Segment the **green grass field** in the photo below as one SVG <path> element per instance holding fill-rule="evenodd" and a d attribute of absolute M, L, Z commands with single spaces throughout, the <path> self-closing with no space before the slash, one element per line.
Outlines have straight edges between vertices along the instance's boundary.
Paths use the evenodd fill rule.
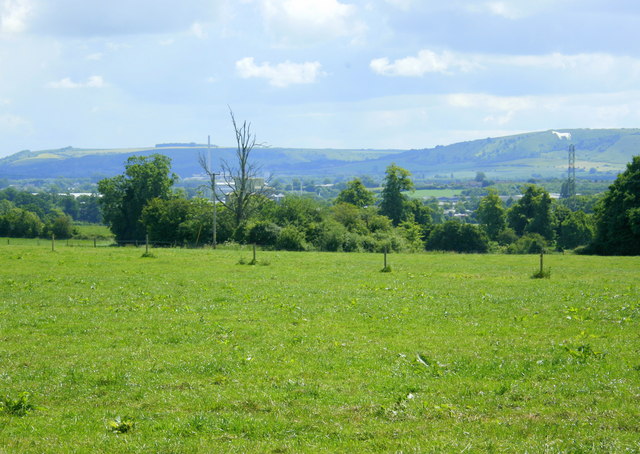
<path fill-rule="evenodd" d="M 420 199 L 433 197 L 437 198 L 444 197 L 455 197 L 461 195 L 463 189 L 421 189 L 417 190 L 404 192 L 408 197 Z"/>
<path fill-rule="evenodd" d="M 392 273 L 381 273 L 382 256 L 367 254 L 259 252 L 257 266 L 241 265 L 251 259 L 250 251 L 153 249 L 154 258 L 141 258 L 144 248 L 51 247 L 32 243 L 0 245 L 0 440 L 1 453 L 76 452 L 80 453 L 305 452 L 640 452 L 640 258 L 605 258 L 565 255 L 546 256 L 551 279 L 530 279 L 538 264 L 538 256 L 433 254 L 389 255 Z"/>

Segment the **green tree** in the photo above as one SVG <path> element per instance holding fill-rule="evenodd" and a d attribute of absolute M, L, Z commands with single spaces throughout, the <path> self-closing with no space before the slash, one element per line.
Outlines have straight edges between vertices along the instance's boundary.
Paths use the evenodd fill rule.
<path fill-rule="evenodd" d="M 507 217 L 509 226 L 514 229 L 517 235 L 521 236 L 526 233 L 538 233 L 548 240 L 553 239 L 553 234 L 551 212 L 551 206 L 552 202 L 549 193 L 541 187 L 534 185 L 528 185 L 525 190 L 522 198 L 507 211 Z"/>
<path fill-rule="evenodd" d="M 124 174 L 98 181 L 98 190 L 102 196 L 100 200 L 104 221 L 111 229 L 118 241 L 141 240 L 145 239 L 146 229 L 141 219 L 144 207 L 154 198 L 167 199 L 171 197 L 171 188 L 177 179 L 177 175 L 170 173 L 170 157 L 158 154 L 154 154 L 150 156 L 132 156 L 126 161 Z"/>
<path fill-rule="evenodd" d="M 481 199 L 480 203 L 476 212 L 476 215 L 479 222 L 485 229 L 490 239 L 494 241 L 497 241 L 499 235 L 506 227 L 506 212 L 502 201 L 495 190 L 489 190 L 487 195 Z"/>
<path fill-rule="evenodd" d="M 206 243 L 211 234 L 210 209 L 210 202 L 202 198 L 186 199 L 182 197 L 174 197 L 170 199 L 155 198 L 148 203 L 143 210 L 142 221 L 146 228 L 151 241 L 159 243 L 197 244 Z"/>
<path fill-rule="evenodd" d="M 142 212 L 142 223 L 144 224 L 149 235 L 149 239 L 154 242 L 182 243 L 185 239 L 181 234 L 180 226 L 188 219 L 190 209 L 190 205 L 189 201 L 183 198 L 164 199 L 156 198 L 147 203 Z"/>
<path fill-rule="evenodd" d="M 593 240 L 594 229 L 592 216 L 586 214 L 582 211 L 577 211 L 570 214 L 562 220 L 559 231 L 557 241 L 558 246 L 564 249 L 573 249 L 582 245 L 587 245 Z"/>
<path fill-rule="evenodd" d="M 43 224 L 37 214 L 27 210 L 13 207 L 8 209 L 4 215 L 0 216 L 0 235 L 4 236 L 13 237 L 32 238 L 40 236 L 43 230 Z"/>
<path fill-rule="evenodd" d="M 273 215 L 274 220 L 279 226 L 283 227 L 288 225 L 292 225 L 300 227 L 305 227 L 312 223 L 322 221 L 321 206 L 317 201 L 311 198 L 297 195 L 287 195 L 275 209 Z"/>
<path fill-rule="evenodd" d="M 299 230 L 300 229 L 293 225 L 289 225 L 280 230 L 276 244 L 276 248 L 281 250 L 302 251 L 308 249 L 304 233 Z"/>
<path fill-rule="evenodd" d="M 258 221 L 249 227 L 247 233 L 247 242 L 264 246 L 273 246 L 276 244 L 281 228 L 274 223 L 269 221 Z"/>
<path fill-rule="evenodd" d="M 62 214 L 53 219 L 46 227 L 47 233 L 54 234 L 55 238 L 64 239 L 70 238 L 74 235 L 75 231 L 72 222 L 72 218 L 66 214 Z"/>
<path fill-rule="evenodd" d="M 625 171 L 621 173 L 610 187 L 596 207 L 596 235 L 591 248 L 595 253 L 605 255 L 640 255 L 640 155 L 633 157 L 632 161 L 628 163 Z"/>
<path fill-rule="evenodd" d="M 375 200 L 372 192 L 367 189 L 359 178 L 357 178 L 347 183 L 347 187 L 340 192 L 335 202 L 336 204 L 343 203 L 347 203 L 361 208 L 367 206 L 373 205 Z"/>
<path fill-rule="evenodd" d="M 509 254 L 538 254 L 546 250 L 548 245 L 547 242 L 543 236 L 537 233 L 527 233 L 511 244 L 507 247 L 505 252 Z"/>
<path fill-rule="evenodd" d="M 78 217 L 73 219 L 84 222 L 95 223 L 100 223 L 101 219 L 100 209 L 99 202 L 99 197 L 93 194 L 91 195 L 82 195 L 77 198 L 78 206 Z"/>
<path fill-rule="evenodd" d="M 426 244 L 426 250 L 452 251 L 464 253 L 477 252 L 487 252 L 488 248 L 488 238 L 483 230 L 476 225 L 466 224 L 453 220 L 434 226 L 428 238 Z"/>
<path fill-rule="evenodd" d="M 380 213 L 388 217 L 396 227 L 403 219 L 405 212 L 405 204 L 407 197 L 401 192 L 413 189 L 414 185 L 410 178 L 410 172 L 392 163 L 386 170 L 386 173 L 380 206 Z"/>
<path fill-rule="evenodd" d="M 338 203 L 331 208 L 331 217 L 349 230 L 347 231 L 365 234 L 370 232 L 369 231 L 363 218 L 363 210 L 349 203 Z"/>

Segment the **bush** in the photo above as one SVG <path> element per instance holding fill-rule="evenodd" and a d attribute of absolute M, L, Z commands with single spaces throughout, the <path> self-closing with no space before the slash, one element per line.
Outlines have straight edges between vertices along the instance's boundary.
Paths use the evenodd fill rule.
<path fill-rule="evenodd" d="M 276 243 L 276 248 L 282 250 L 299 251 L 303 251 L 308 249 L 304 234 L 295 227 L 290 225 L 290 226 L 285 227 L 281 230 Z"/>
<path fill-rule="evenodd" d="M 264 246 L 276 246 L 281 229 L 280 227 L 273 223 L 268 221 L 259 221 L 248 228 L 246 239 L 248 243 L 256 244 Z"/>
<path fill-rule="evenodd" d="M 456 221 L 448 221 L 434 227 L 429 236 L 426 243 L 426 249 L 430 250 L 451 251 L 465 253 L 471 253 L 476 252 L 483 253 L 488 251 L 489 245 L 489 241 L 485 232 L 476 225 L 466 224 Z"/>
<path fill-rule="evenodd" d="M 546 241 L 542 235 L 535 233 L 530 233 L 525 235 L 509 246 L 506 250 L 507 253 L 512 254 L 538 254 L 544 251 L 548 246 Z"/>
<path fill-rule="evenodd" d="M 77 233 L 73 226 L 71 217 L 67 215 L 62 215 L 54 219 L 47 227 L 47 233 L 54 234 L 56 238 L 63 239 L 67 239 L 72 237 L 76 233 Z"/>
<path fill-rule="evenodd" d="M 348 232 L 343 235 L 342 240 L 342 250 L 345 252 L 361 252 L 361 236 L 355 233 Z"/>
<path fill-rule="evenodd" d="M 395 231 L 383 232 L 378 232 L 373 234 L 372 237 L 374 241 L 374 248 L 369 252 L 374 252 L 381 253 L 386 251 L 389 252 L 404 252 L 407 248 L 406 240 Z"/>
<path fill-rule="evenodd" d="M 39 236 L 43 231 L 43 224 L 37 214 L 20 208 L 11 208 L 6 214 L 0 217 L 0 235 L 4 236 L 26 238 L 34 238 Z"/>
<path fill-rule="evenodd" d="M 505 246 L 514 243 L 518 240 L 518 237 L 514 230 L 510 228 L 506 228 L 497 234 L 497 241 L 501 246 Z"/>

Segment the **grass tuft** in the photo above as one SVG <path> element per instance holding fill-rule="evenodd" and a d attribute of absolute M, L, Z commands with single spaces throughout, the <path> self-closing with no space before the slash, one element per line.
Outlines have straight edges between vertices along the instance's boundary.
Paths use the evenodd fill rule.
<path fill-rule="evenodd" d="M 126 417 L 122 418 L 118 416 L 113 420 L 109 421 L 108 425 L 111 432 L 116 433 L 127 433 L 131 431 L 135 426 L 135 422 L 131 419 Z"/>
<path fill-rule="evenodd" d="M 37 407 L 30 402 L 30 394 L 26 392 L 23 392 L 15 399 L 8 396 L 0 399 L 0 411 L 9 415 L 22 417 L 37 409 Z"/>
<path fill-rule="evenodd" d="M 532 279 L 550 279 L 551 273 L 551 271 L 549 267 L 548 269 L 538 270 L 534 272 L 531 276 Z"/>

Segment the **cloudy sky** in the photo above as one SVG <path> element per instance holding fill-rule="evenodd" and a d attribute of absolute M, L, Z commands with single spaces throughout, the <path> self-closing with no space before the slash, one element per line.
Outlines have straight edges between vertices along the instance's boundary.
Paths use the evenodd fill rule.
<path fill-rule="evenodd" d="M 99 148 L 147 146 L 163 142 L 197 142 L 232 145 L 234 138 L 227 105 L 232 107 L 238 120 L 250 120 L 259 140 L 273 146 L 352 148 L 419 148 L 528 131 L 565 128 L 640 127 L 640 3 L 635 0 L 108 0 L 0 0 L 0 157 L 25 149 L 36 150 L 69 146 Z"/>

